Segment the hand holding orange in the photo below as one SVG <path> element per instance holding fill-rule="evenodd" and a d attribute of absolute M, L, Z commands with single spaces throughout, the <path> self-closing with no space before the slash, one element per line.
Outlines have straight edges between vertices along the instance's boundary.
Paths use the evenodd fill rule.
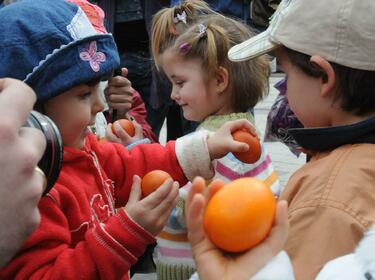
<path fill-rule="evenodd" d="M 147 196 L 158 188 L 168 179 L 172 179 L 172 178 L 167 172 L 160 170 L 155 170 L 148 172 L 142 179 L 141 184 L 141 188 L 143 197 Z"/>
<path fill-rule="evenodd" d="M 275 198 L 271 190 L 261 181 L 256 178 L 244 178 L 238 179 L 226 185 L 214 194 L 212 198 L 208 203 L 204 216 L 204 228 L 209 239 L 219 248 L 228 252 L 238 253 L 249 249 L 257 245 L 265 239 L 272 227 L 276 209 L 276 203 Z"/>
<path fill-rule="evenodd" d="M 251 164 L 254 163 L 259 160 L 260 157 L 262 152 L 261 145 L 259 140 L 257 136 L 246 130 L 238 130 L 232 133 L 232 135 L 233 139 L 240 142 L 243 142 L 249 145 L 249 150 L 245 152 L 235 152 L 233 153 L 236 158 L 245 163 Z"/>
<path fill-rule="evenodd" d="M 115 129 L 115 124 L 118 123 L 126 132 L 130 137 L 134 137 L 135 133 L 135 129 L 134 125 L 130 120 L 124 119 L 118 119 L 120 120 L 116 120 L 112 125 L 112 132 L 117 136 L 118 136 L 117 133 Z"/>

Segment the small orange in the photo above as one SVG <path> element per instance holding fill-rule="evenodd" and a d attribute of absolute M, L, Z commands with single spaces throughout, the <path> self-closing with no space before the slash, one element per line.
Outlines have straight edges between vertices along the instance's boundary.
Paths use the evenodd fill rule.
<path fill-rule="evenodd" d="M 135 134 L 135 128 L 133 124 L 130 120 L 124 119 L 120 119 L 116 121 L 115 121 L 112 126 L 112 131 L 117 137 L 117 134 L 115 128 L 115 123 L 119 123 L 120 125 L 126 132 L 130 137 L 133 137 Z"/>
<path fill-rule="evenodd" d="M 249 249 L 260 243 L 268 234 L 272 226 L 274 220 L 276 205 L 275 197 L 269 188 L 260 180 L 248 177 L 236 180 L 226 185 L 216 193 L 208 203 L 204 216 L 204 228 L 210 240 L 219 248 L 228 252 L 238 253 Z"/>
<path fill-rule="evenodd" d="M 147 196 L 161 186 L 167 179 L 172 178 L 167 172 L 160 170 L 154 170 L 149 172 L 143 177 L 141 182 L 141 186 L 143 197 Z"/>
<path fill-rule="evenodd" d="M 99 143 L 106 143 L 109 141 L 104 137 L 100 137 L 97 139 Z"/>
<path fill-rule="evenodd" d="M 253 134 L 246 130 L 238 130 L 232 133 L 232 135 L 233 139 L 240 142 L 243 142 L 249 145 L 249 150 L 245 152 L 235 152 L 233 153 L 236 158 L 245 163 L 249 164 L 254 163 L 259 160 L 260 157 L 262 152 L 260 142 L 257 136 Z"/>

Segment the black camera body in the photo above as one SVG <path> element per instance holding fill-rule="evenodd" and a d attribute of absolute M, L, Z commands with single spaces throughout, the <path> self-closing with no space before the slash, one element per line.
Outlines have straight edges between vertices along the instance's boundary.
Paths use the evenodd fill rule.
<path fill-rule="evenodd" d="M 58 128 L 52 120 L 48 117 L 36 111 L 32 111 L 29 116 L 24 126 L 27 127 L 31 127 L 39 129 L 44 135 L 47 143 L 45 151 L 41 159 L 38 164 L 39 168 L 43 171 L 46 176 L 47 180 L 47 185 L 44 191 L 43 195 L 47 194 L 53 186 L 57 180 L 62 166 L 63 158 L 63 147 L 61 135 Z"/>

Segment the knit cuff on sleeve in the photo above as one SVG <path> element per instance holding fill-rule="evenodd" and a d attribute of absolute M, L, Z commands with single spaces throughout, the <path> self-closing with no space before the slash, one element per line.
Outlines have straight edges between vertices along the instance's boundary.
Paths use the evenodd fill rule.
<path fill-rule="evenodd" d="M 139 140 L 138 140 L 126 146 L 127 149 L 129 150 L 133 148 L 133 147 L 138 145 L 141 144 L 150 144 L 151 142 L 152 141 L 148 138 L 144 138 Z"/>
<path fill-rule="evenodd" d="M 140 226 L 131 219 L 127 214 L 123 208 L 117 214 L 109 219 L 108 222 L 103 225 L 103 230 L 109 235 L 117 242 L 121 244 L 124 248 L 137 258 L 143 254 L 147 246 L 148 245 L 155 242 L 156 240 L 153 236 Z"/>
<path fill-rule="evenodd" d="M 183 170 L 186 177 L 191 181 L 197 176 L 201 176 L 206 179 L 210 179 L 214 174 L 214 170 L 211 161 L 207 145 L 207 140 L 209 133 L 208 131 L 198 131 L 193 133 L 177 139 L 176 142 L 176 154 L 180 165 Z"/>

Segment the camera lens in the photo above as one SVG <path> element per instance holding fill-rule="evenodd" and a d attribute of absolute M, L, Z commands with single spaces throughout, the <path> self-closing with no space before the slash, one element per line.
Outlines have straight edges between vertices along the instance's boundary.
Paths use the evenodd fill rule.
<path fill-rule="evenodd" d="M 38 164 L 39 168 L 43 170 L 47 178 L 47 186 L 44 191 L 43 195 L 47 194 L 53 186 L 58 178 L 62 166 L 63 154 L 63 148 L 61 136 L 59 131 L 57 127 L 51 119 L 44 115 L 36 111 L 32 111 L 27 120 L 25 126 L 30 127 L 36 128 L 42 131 L 46 139 L 47 144 L 46 149 L 41 159 Z"/>

